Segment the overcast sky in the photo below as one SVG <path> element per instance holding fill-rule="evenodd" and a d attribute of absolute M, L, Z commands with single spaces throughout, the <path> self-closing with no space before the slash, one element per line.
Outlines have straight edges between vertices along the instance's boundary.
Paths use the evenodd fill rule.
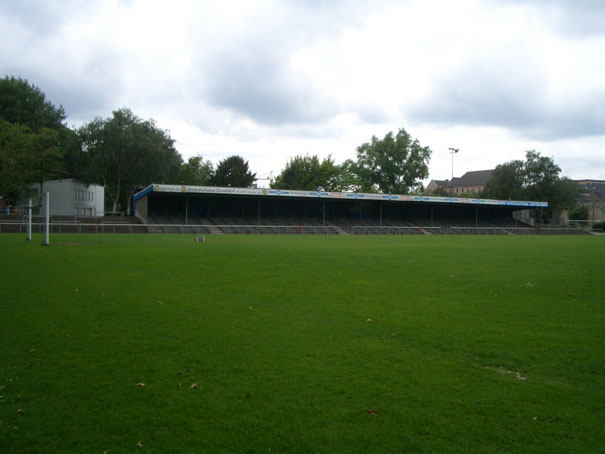
<path fill-rule="evenodd" d="M 339 163 L 355 156 L 358 145 L 402 127 L 434 152 L 429 166 L 431 179 L 451 178 L 450 146 L 461 149 L 454 159 L 454 176 L 470 170 L 484 170 L 514 159 L 523 159 L 525 150 L 534 149 L 554 159 L 566 177 L 605 179 L 605 0 L 546 1 L 532 0 L 289 1 L 11 0 L 0 0 L 0 76 L 9 75 L 25 78 L 42 89 L 53 104 L 64 106 L 70 126 L 78 126 L 97 117 L 107 118 L 119 107 L 128 107 L 141 118 L 154 118 L 160 128 L 168 130 L 184 159 L 199 153 L 215 163 L 234 153 L 244 157 L 258 177 L 275 176 L 295 154 L 331 155 Z"/>

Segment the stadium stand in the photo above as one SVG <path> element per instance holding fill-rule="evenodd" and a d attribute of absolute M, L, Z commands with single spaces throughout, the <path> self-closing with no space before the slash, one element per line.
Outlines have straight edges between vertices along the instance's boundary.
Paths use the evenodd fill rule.
<path fill-rule="evenodd" d="M 392 234 L 421 235 L 444 234 L 523 234 L 536 232 L 532 227 L 512 218 L 512 212 L 530 207 L 547 206 L 545 202 L 522 202 L 397 195 L 337 193 L 306 191 L 283 191 L 267 189 L 201 187 L 192 186 L 151 185 L 133 196 L 132 212 L 148 225 L 150 232 L 182 233 L 191 231 L 230 234 L 338 234 L 381 235 Z"/>
<path fill-rule="evenodd" d="M 315 235 L 337 234 L 376 235 L 477 235 L 578 234 L 587 232 L 581 229 L 535 228 L 518 220 L 513 214 L 519 211 L 547 206 L 546 202 L 507 201 L 381 194 L 326 193 L 310 191 L 283 191 L 263 189 L 157 185 L 151 185 L 133 196 L 131 212 L 134 216 L 94 217 L 56 216 L 51 219 L 51 233 L 107 233 L 220 234 L 292 234 Z M 26 232 L 26 219 L 22 216 L 10 216 L 10 220 L 0 218 L 0 232 Z M 34 232 L 42 231 L 44 220 L 38 216 L 34 221 Z"/>

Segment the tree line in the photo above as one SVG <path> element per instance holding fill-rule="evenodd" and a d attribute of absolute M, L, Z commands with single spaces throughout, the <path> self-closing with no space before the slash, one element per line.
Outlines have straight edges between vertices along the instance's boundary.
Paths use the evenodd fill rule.
<path fill-rule="evenodd" d="M 117 109 L 109 118 L 96 118 L 75 129 L 66 125 L 66 115 L 62 106 L 54 106 L 40 89 L 24 79 L 7 76 L 0 80 L 0 195 L 14 204 L 30 184 L 51 179 L 72 178 L 105 186 L 106 211 L 126 211 L 133 193 L 152 183 L 242 187 L 250 187 L 255 180 L 256 174 L 250 171 L 248 162 L 238 155 L 229 156 L 216 165 L 199 154 L 184 161 L 174 146 L 175 142 L 167 131 L 160 128 L 153 119 L 145 120 L 138 117 L 128 108 Z M 402 127 L 396 133 L 390 132 L 381 139 L 373 136 L 370 141 L 357 147 L 356 158 L 338 164 L 329 156 L 321 160 L 317 155 L 293 156 L 270 186 L 275 189 L 369 192 L 400 194 L 425 193 L 422 181 L 430 175 L 428 166 L 432 152 L 429 147 L 423 146 Z M 524 161 L 513 161 L 497 166 L 481 197 L 500 199 L 531 200 L 546 200 L 554 210 L 574 208 L 578 188 L 569 180 L 560 176 L 561 169 L 549 158 L 529 150 Z"/>
<path fill-rule="evenodd" d="M 40 89 L 24 79 L 7 76 L 0 80 L 0 195 L 14 205 L 30 184 L 58 178 L 74 178 L 84 182 L 105 185 L 106 211 L 125 211 L 133 194 L 139 189 L 153 182 L 179 184 L 247 187 L 253 183 L 256 175 L 249 170 L 248 162 L 239 156 L 231 156 L 219 162 L 215 169 L 212 163 L 198 155 L 184 162 L 168 132 L 158 127 L 153 119 L 145 120 L 140 118 L 127 108 L 118 109 L 108 118 L 96 118 L 78 128 L 69 128 L 66 124 L 66 115 L 62 106 L 54 106 Z"/>
<path fill-rule="evenodd" d="M 465 197 L 507 200 L 546 201 L 550 204 L 547 210 L 542 210 L 541 216 L 548 219 L 556 212 L 563 210 L 575 210 L 569 215 L 576 219 L 583 218 L 577 203 L 580 188 L 570 179 L 561 175 L 561 169 L 552 158 L 544 156 L 534 150 L 526 151 L 525 160 L 513 160 L 497 166 L 493 172 L 483 191 L 476 193 L 470 193 L 456 194 L 456 197 Z M 440 196 L 451 196 L 447 187 L 442 187 L 425 194 Z"/>

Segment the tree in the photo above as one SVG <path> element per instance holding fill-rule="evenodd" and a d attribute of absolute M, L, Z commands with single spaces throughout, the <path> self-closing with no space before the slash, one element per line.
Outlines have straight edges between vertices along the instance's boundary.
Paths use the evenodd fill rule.
<path fill-rule="evenodd" d="M 432 151 L 427 147 L 423 147 L 401 127 L 395 136 L 391 131 L 381 140 L 373 136 L 370 143 L 365 143 L 357 148 L 357 161 L 355 170 L 361 184 L 361 190 L 365 192 L 372 192 L 376 190 L 385 193 L 407 194 L 411 191 L 422 189 L 422 180 L 428 177 L 428 164 Z"/>
<path fill-rule="evenodd" d="M 439 186 L 432 190 L 427 190 L 422 193 L 422 195 L 430 196 L 443 197 L 449 197 L 451 196 L 447 188 L 442 186 Z"/>
<path fill-rule="evenodd" d="M 60 178 L 64 176 L 65 172 L 65 163 L 63 159 L 63 155 L 59 147 L 60 141 L 60 136 L 58 131 L 47 128 L 42 128 L 39 133 L 30 135 L 30 149 L 28 155 L 28 166 L 30 182 L 40 183 L 41 187 L 41 192 L 43 192 L 43 181 L 51 179 Z"/>
<path fill-rule="evenodd" d="M 526 161 L 519 160 L 513 161 L 497 166 L 491 178 L 484 189 L 483 196 L 499 199 L 545 201 L 549 203 L 548 209 L 542 211 L 542 215 L 551 216 L 554 212 L 566 209 L 572 209 L 576 204 L 578 192 L 578 186 L 568 179 L 560 177 L 561 168 L 551 158 L 542 156 L 534 150 L 526 151 Z"/>
<path fill-rule="evenodd" d="M 585 205 L 579 205 L 569 213 L 569 219 L 572 220 L 588 220 L 589 218 L 589 210 L 587 206 Z"/>
<path fill-rule="evenodd" d="M 256 174 L 251 173 L 248 166 L 248 162 L 243 159 L 242 157 L 234 155 L 222 160 L 218 165 L 213 179 L 212 180 L 213 184 L 217 186 L 238 187 L 250 187 L 254 181 Z"/>
<path fill-rule="evenodd" d="M 344 161 L 340 166 L 336 166 L 336 173 L 332 178 L 330 183 L 332 191 L 343 192 L 357 192 L 361 190 L 361 183 L 356 171 L 357 167 L 356 163 L 353 160 L 349 159 Z"/>
<path fill-rule="evenodd" d="M 58 147 L 59 136 L 57 131 L 46 128 L 37 133 L 32 132 L 30 128 L 21 124 L 12 124 L 0 118 L 0 194 L 14 204 L 29 186 L 35 182 L 41 183 L 47 179 L 63 177 L 64 171 L 64 165 L 61 152 Z"/>
<path fill-rule="evenodd" d="M 482 196 L 486 198 L 505 200 L 523 200 L 525 196 L 524 189 L 524 161 L 516 160 L 504 164 L 498 165 L 492 174 L 483 191 Z"/>
<path fill-rule="evenodd" d="M 62 106 L 56 107 L 45 98 L 45 94 L 36 86 L 31 84 L 24 79 L 7 76 L 0 80 L 0 117 L 11 123 L 24 125 L 30 128 L 34 132 L 38 132 L 43 128 L 58 130 L 65 128 L 64 121 L 66 118 L 64 110 Z"/>
<path fill-rule="evenodd" d="M 209 185 L 214 177 L 214 168 L 212 163 L 208 160 L 204 161 L 202 155 L 197 155 L 189 158 L 188 162 L 182 165 L 180 171 L 180 184 L 204 186 Z"/>
<path fill-rule="evenodd" d="M 174 147 L 174 141 L 167 132 L 158 128 L 153 120 L 143 120 L 134 115 L 129 109 L 123 108 L 113 112 L 113 117 L 105 119 L 97 118 L 81 127 L 78 131 L 82 148 L 82 175 L 85 182 L 99 182 L 105 185 L 105 192 L 111 205 L 111 211 L 127 211 L 130 199 L 136 190 L 154 182 L 177 182 L 182 159 Z"/>
<path fill-rule="evenodd" d="M 56 107 L 48 100 L 42 90 L 24 79 L 7 76 L 0 80 L 0 117 L 9 123 L 27 126 L 33 134 L 41 134 L 37 140 L 41 141 L 33 149 L 43 153 L 39 158 L 32 156 L 33 162 L 41 172 L 44 178 L 61 177 L 67 174 L 72 177 L 78 178 L 77 163 L 76 158 L 78 153 L 76 133 L 65 125 L 66 116 L 62 106 Z M 53 146 L 49 148 L 49 139 Z M 39 181 L 37 176 L 34 181 Z M 41 166 L 49 170 L 41 169 Z"/>
<path fill-rule="evenodd" d="M 316 155 L 312 156 L 296 156 L 290 159 L 285 168 L 276 178 L 275 182 L 270 186 L 275 189 L 283 189 L 306 190 L 333 191 L 338 183 L 336 180 L 340 172 L 339 168 L 329 156 L 321 162 Z"/>
<path fill-rule="evenodd" d="M 18 124 L 12 124 L 0 118 L 0 195 L 10 202 L 15 203 L 26 188 L 30 184 L 28 168 L 30 147 L 30 130 L 26 126 Z"/>

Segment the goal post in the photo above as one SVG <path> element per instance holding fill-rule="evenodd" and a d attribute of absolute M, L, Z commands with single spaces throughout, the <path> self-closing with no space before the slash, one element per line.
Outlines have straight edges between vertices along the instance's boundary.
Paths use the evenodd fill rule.
<path fill-rule="evenodd" d="M 32 212 L 33 208 L 32 204 L 32 200 L 30 197 L 28 204 L 28 212 L 27 233 L 27 241 L 31 241 L 32 227 Z"/>
<path fill-rule="evenodd" d="M 49 192 L 45 192 L 45 237 L 44 242 L 43 244 L 48 246 L 49 245 L 49 241 L 50 219 L 50 208 L 49 204 L 50 196 Z"/>
<path fill-rule="evenodd" d="M 26 241 L 32 241 L 33 223 L 33 213 L 34 209 L 39 210 L 44 207 L 44 214 L 38 212 L 38 215 L 42 214 L 45 219 L 45 235 L 43 245 L 49 245 L 50 223 L 50 194 L 47 192 L 28 199 L 27 205 L 21 205 L 18 212 L 22 212 L 26 211 L 24 222 L 26 223 Z"/>

